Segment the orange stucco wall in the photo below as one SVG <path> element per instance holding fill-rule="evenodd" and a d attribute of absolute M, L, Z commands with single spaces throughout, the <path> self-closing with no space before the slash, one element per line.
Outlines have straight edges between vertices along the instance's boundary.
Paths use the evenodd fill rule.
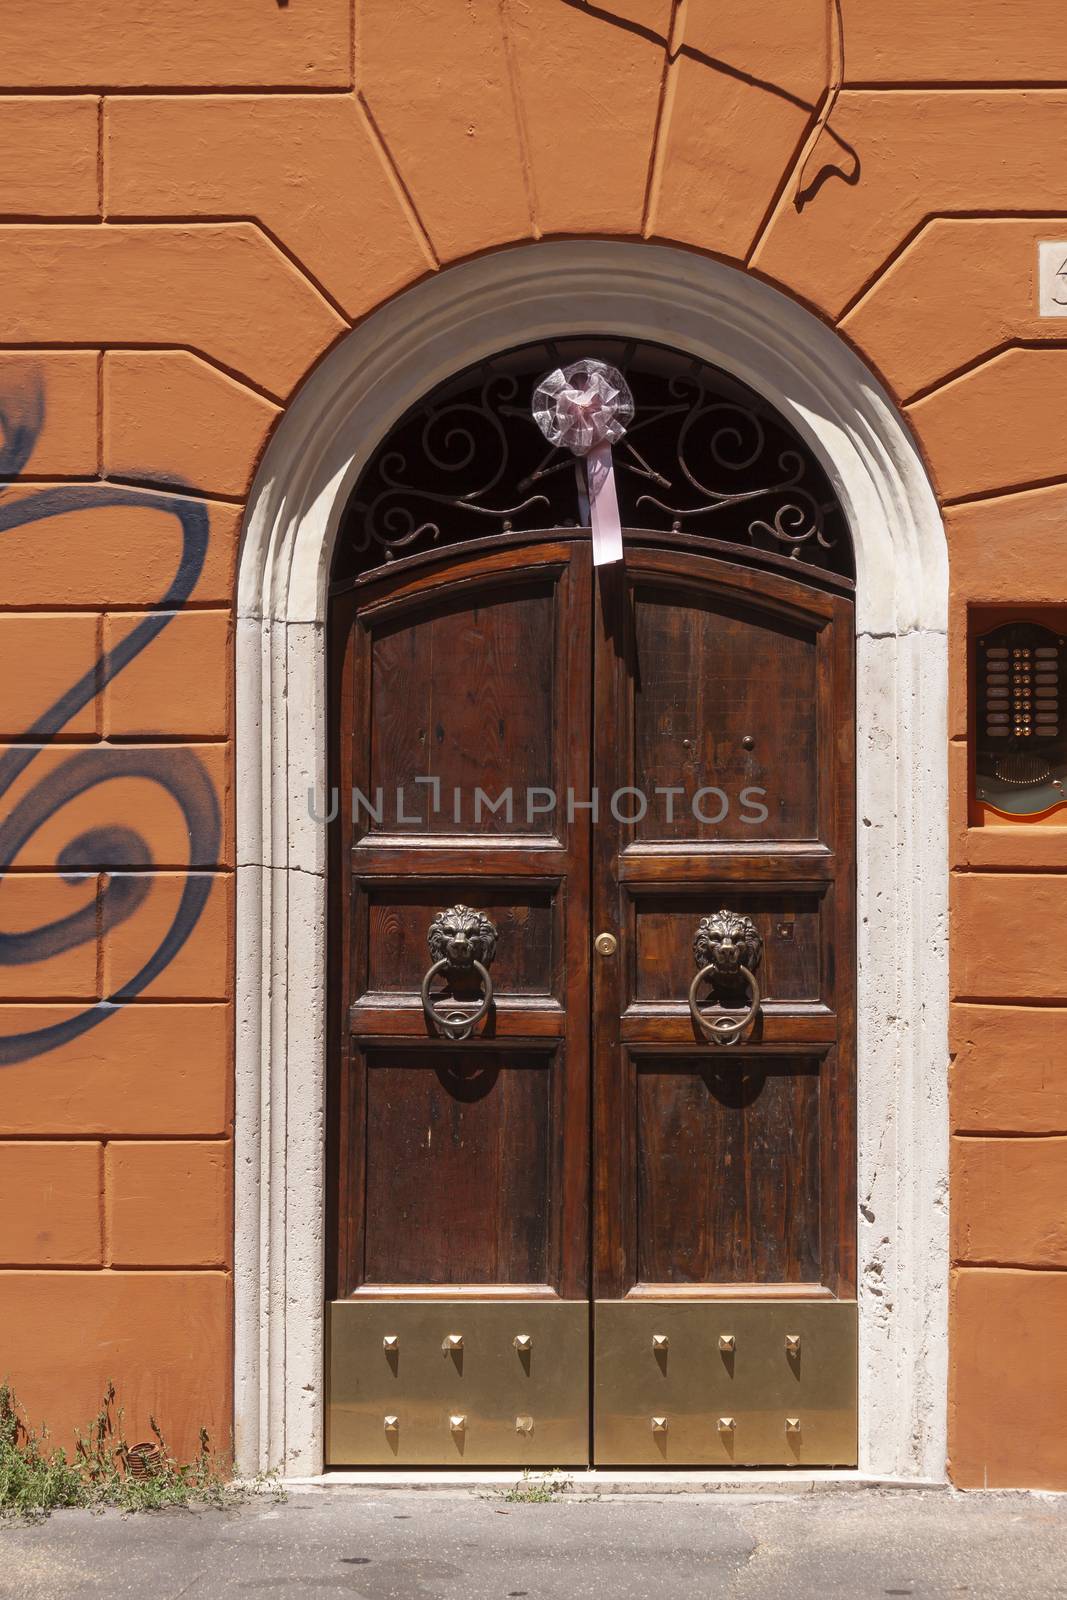
<path fill-rule="evenodd" d="M 106 1378 L 119 1382 L 133 1436 L 154 1410 L 184 1450 L 202 1422 L 225 1444 L 230 1429 L 232 1033 L 232 606 L 241 505 L 270 428 L 313 364 L 358 319 L 421 276 L 469 255 L 547 235 L 587 233 L 669 240 L 715 254 L 779 285 L 838 328 L 882 377 L 914 428 L 945 509 L 952 581 L 953 1239 L 951 1470 L 957 1483 L 1067 1487 L 1067 961 L 1067 827 L 972 827 L 967 796 L 966 607 L 1067 600 L 1067 324 L 1036 317 L 1035 240 L 1067 234 L 1067 17 L 1061 0 L 842 0 L 843 39 L 833 37 L 829 0 L 152 0 L 51 1 L 7 6 L 0 94 L 0 475 L 20 481 L 0 494 L 0 842 L 13 868 L 0 889 L 8 961 L 0 967 L 0 1374 L 13 1378 L 32 1416 L 61 1432 L 93 1413 Z M 132 982 L 130 1003 L 83 1032 L 86 1007 Z M 105 683 L 99 654 L 128 642 L 129 661 Z M 190 934 L 173 959 L 162 940 L 176 913 Z"/>

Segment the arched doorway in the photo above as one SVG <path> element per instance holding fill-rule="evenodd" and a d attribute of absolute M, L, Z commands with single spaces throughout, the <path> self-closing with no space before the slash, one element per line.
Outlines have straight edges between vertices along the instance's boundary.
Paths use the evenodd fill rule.
<path fill-rule="evenodd" d="M 536 245 L 451 269 L 371 316 L 318 368 L 284 419 L 256 478 L 242 556 L 238 650 L 238 972 L 235 1388 L 238 1461 L 248 1470 L 270 1466 L 298 1476 L 320 1471 L 324 1452 L 326 952 L 326 826 L 308 811 L 308 790 L 325 790 L 326 714 L 324 638 L 328 570 L 345 506 L 376 444 L 413 403 L 449 375 L 514 343 L 611 327 L 688 352 L 740 378 L 767 400 L 814 452 L 844 514 L 856 553 L 858 874 L 857 1103 L 859 1382 L 859 1469 L 883 1475 L 941 1477 L 944 1469 L 945 1239 L 945 812 L 944 727 L 946 560 L 936 505 L 910 438 L 875 379 L 830 331 L 783 296 L 731 268 L 666 247 L 599 242 Z"/>
<path fill-rule="evenodd" d="M 332 992 L 327 1104 L 328 1297 L 327 1463 L 351 1465 L 856 1465 L 853 560 L 846 522 L 815 456 L 761 397 L 721 370 L 665 347 L 590 334 L 502 352 L 440 385 L 397 422 L 366 465 L 341 523 L 330 590 L 331 722 L 338 807 L 329 866 Z M 632 390 L 634 414 L 614 453 L 625 530 L 622 562 L 594 567 L 584 486 L 568 450 L 545 445 L 530 408 L 537 380 L 593 356 Z"/>

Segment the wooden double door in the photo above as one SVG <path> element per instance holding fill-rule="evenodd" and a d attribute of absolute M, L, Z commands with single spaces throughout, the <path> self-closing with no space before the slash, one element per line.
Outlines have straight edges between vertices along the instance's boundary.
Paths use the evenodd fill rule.
<path fill-rule="evenodd" d="M 492 540 L 381 569 L 334 595 L 331 623 L 337 816 L 331 827 L 333 1035 L 330 1047 L 329 1157 L 328 1458 L 331 1464 L 478 1465 L 849 1463 L 855 1459 L 853 610 L 845 580 L 814 581 L 787 559 L 753 558 L 683 537 L 627 533 L 625 563 L 594 570 L 587 533 L 565 529 L 530 542 Z"/>

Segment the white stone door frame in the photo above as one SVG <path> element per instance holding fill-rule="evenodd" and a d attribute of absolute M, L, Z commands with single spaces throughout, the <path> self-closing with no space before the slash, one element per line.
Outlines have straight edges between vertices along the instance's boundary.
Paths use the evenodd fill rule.
<path fill-rule="evenodd" d="M 937 505 L 910 433 L 878 381 L 832 330 L 781 293 L 733 268 L 684 250 L 630 242 L 576 241 L 531 244 L 447 269 L 374 312 L 315 370 L 280 423 L 253 485 L 240 564 L 237 649 L 237 961 L 235 1271 L 235 1431 L 238 1469 L 304 1477 L 322 1472 L 324 1424 L 325 827 L 310 817 L 306 792 L 324 787 L 326 736 L 324 629 L 331 553 L 342 509 L 372 448 L 406 408 L 450 374 L 501 349 L 548 336 L 612 330 L 686 350 L 734 373 L 773 404 L 817 452 L 849 521 L 857 560 L 858 870 L 858 1141 L 861 1471 L 882 1477 L 942 1479 L 945 1474 L 947 1303 L 947 553 Z"/>

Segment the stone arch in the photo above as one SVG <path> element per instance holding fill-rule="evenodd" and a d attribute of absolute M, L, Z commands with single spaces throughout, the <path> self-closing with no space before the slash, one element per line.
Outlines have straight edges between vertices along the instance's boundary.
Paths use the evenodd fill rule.
<path fill-rule="evenodd" d="M 914 443 L 883 387 L 837 335 L 787 296 L 732 267 L 668 246 L 588 240 L 534 244 L 486 256 L 442 272 L 369 315 L 315 370 L 279 424 L 252 486 L 240 567 L 237 656 L 237 965 L 235 1337 L 236 1452 L 240 1469 L 306 1477 L 322 1470 L 325 976 L 325 828 L 308 814 L 307 788 L 324 781 L 326 713 L 323 651 L 327 576 L 341 510 L 375 442 L 415 399 L 457 368 L 523 340 L 608 327 L 691 351 L 757 388 L 809 442 L 827 472 L 849 522 L 857 559 L 859 1014 L 860 1473 L 941 1479 L 945 1469 L 947 1270 L 947 765 L 945 740 L 947 556 L 938 508 Z"/>

